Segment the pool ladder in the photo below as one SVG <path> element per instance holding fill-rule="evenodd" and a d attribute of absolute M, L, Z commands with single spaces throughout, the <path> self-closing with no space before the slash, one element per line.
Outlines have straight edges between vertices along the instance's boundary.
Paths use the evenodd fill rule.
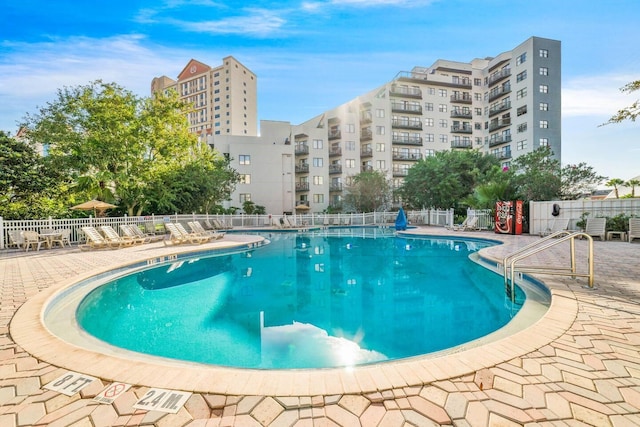
<path fill-rule="evenodd" d="M 593 289 L 594 279 L 593 240 L 591 236 L 583 232 L 575 232 L 563 230 L 551 234 L 522 248 L 515 252 L 506 256 L 503 260 L 503 271 L 505 290 L 512 302 L 515 302 L 515 275 L 516 271 L 523 273 L 535 273 L 549 275 L 558 275 L 571 276 L 572 278 L 581 277 L 588 277 L 588 287 Z M 530 256 L 541 252 L 564 242 L 570 241 L 570 267 L 530 266 L 524 265 L 516 267 L 516 263 Z M 585 273 L 578 273 L 576 264 L 575 243 L 575 238 L 586 238 L 588 241 L 588 271 Z"/>

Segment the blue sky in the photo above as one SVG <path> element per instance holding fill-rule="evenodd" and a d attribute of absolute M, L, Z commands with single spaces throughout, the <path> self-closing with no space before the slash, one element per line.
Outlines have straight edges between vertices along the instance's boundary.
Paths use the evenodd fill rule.
<path fill-rule="evenodd" d="M 630 81 L 640 79 L 640 44 L 638 40 L 639 0 L 578 1 L 574 0 L 477 0 L 311 0 L 305 1 L 123 0 L 8 0 L 0 12 L 0 129 L 15 134 L 19 120 L 54 99 L 58 88 L 86 84 L 97 79 L 117 83 L 142 96 L 148 96 L 152 77 L 164 75 L 174 78 L 192 57 L 215 67 L 221 64 L 223 56 L 232 55 L 258 75 L 258 118 L 299 123 L 390 81 L 397 73 L 445 59 L 467 62 L 478 57 L 493 56 L 511 49 L 533 35 L 562 41 L 563 164 L 587 163 L 603 175 L 627 180 L 640 174 L 640 122 L 598 127 L 617 111 L 639 98 L 640 93 L 622 94 L 618 89 Z"/>

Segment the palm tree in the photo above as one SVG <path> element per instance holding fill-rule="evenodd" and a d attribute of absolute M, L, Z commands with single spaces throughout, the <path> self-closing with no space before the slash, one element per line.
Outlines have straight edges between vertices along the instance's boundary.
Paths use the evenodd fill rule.
<path fill-rule="evenodd" d="M 624 184 L 631 187 L 631 196 L 632 198 L 635 197 L 635 186 L 639 186 L 640 184 L 640 180 L 636 179 L 631 179 Z"/>
<path fill-rule="evenodd" d="M 614 189 L 615 195 L 617 200 L 619 197 L 619 193 L 618 186 L 623 185 L 624 185 L 625 182 L 621 179 L 617 178 L 613 178 L 606 183 L 607 186 L 612 186 Z"/>

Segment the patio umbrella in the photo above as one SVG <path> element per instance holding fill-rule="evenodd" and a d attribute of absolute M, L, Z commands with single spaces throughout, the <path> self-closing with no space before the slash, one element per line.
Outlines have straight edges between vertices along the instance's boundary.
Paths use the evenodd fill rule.
<path fill-rule="evenodd" d="M 104 210 L 117 207 L 117 206 L 106 202 L 95 199 L 91 200 L 83 203 L 72 207 L 69 209 L 78 210 L 94 210 L 94 217 L 96 217 L 96 211 L 102 213 Z"/>
<path fill-rule="evenodd" d="M 298 205 L 294 208 L 297 210 L 309 210 L 310 208 L 309 206 L 303 205 Z"/>

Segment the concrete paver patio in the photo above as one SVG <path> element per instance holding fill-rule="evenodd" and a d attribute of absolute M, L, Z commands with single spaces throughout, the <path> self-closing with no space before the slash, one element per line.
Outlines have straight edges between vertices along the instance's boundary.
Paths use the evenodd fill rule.
<path fill-rule="evenodd" d="M 546 316 L 528 328 L 498 341 L 444 355 L 343 370 L 326 370 L 293 372 L 253 372 L 119 359 L 79 349 L 46 336 L 35 302 L 63 286 L 106 269 L 182 251 L 229 245 L 243 237 L 228 234 L 225 239 L 201 246 L 189 245 L 170 247 L 157 243 L 115 250 L 81 251 L 75 248 L 28 252 L 8 251 L 0 254 L 0 426 L 420 426 L 443 425 L 468 426 L 544 426 L 549 425 L 640 426 L 640 245 L 616 241 L 595 242 L 595 289 L 584 289 L 585 280 L 551 276 L 538 276 L 552 291 L 552 304 Z M 151 386 L 194 392 L 176 414 L 132 408 Z M 486 232 L 454 233 L 458 235 L 502 240 L 505 244 L 481 250 L 482 256 L 495 261 L 540 237 L 532 236 L 503 236 Z M 42 387 L 72 369 L 99 379 L 70 397 Z M 92 399 L 113 381 L 131 382 L 133 386 L 111 404 L 101 404 Z M 567 265 L 568 245 L 562 245 L 534 256 L 536 263 Z M 441 228 L 421 227 L 414 233 L 434 235 L 452 233 Z M 586 254 L 586 241 L 576 242 L 579 263 Z"/>

